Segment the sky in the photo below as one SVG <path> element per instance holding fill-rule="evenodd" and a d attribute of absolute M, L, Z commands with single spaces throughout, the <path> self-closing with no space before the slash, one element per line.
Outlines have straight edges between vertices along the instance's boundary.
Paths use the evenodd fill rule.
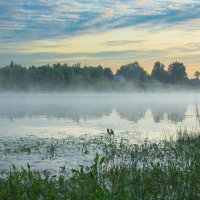
<path fill-rule="evenodd" d="M 170 63 L 176 61 L 183 62 L 186 67 L 188 75 L 192 77 L 195 71 L 200 71 L 200 0 L 98 0 L 78 0 L 76 1 L 70 0 L 0 0 L 0 67 L 9 64 L 12 60 L 16 63 L 26 66 L 34 65 L 51 64 L 58 62 L 72 64 L 79 62 L 83 65 L 88 65 L 110 67 L 115 72 L 121 65 L 133 62 L 138 61 L 142 67 L 150 73 L 154 63 L 158 60 L 165 64 L 166 69 Z"/>

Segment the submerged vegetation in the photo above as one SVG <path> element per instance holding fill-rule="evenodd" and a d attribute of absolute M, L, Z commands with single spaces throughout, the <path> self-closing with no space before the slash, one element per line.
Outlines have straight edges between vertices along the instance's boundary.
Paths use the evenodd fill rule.
<path fill-rule="evenodd" d="M 131 63 L 120 67 L 115 75 L 110 68 L 104 68 L 101 66 L 96 67 L 90 66 L 83 66 L 79 63 L 72 66 L 65 64 L 61 64 L 59 63 L 51 65 L 45 65 L 37 67 L 31 66 L 27 68 L 12 62 L 7 66 L 0 69 L 0 89 L 3 90 L 70 90 L 78 89 L 113 90 L 130 90 L 137 89 L 141 90 L 148 89 L 153 89 L 179 86 L 189 88 L 199 88 L 200 84 L 199 75 L 198 71 L 194 73 L 195 79 L 189 79 L 186 72 L 186 69 L 183 63 L 175 62 L 169 65 L 167 70 L 161 62 L 156 62 L 153 67 L 152 72 L 149 74 L 142 68 L 138 62 Z"/>
<path fill-rule="evenodd" d="M 89 154 L 89 151 L 93 152 L 94 159 L 90 165 L 81 166 L 78 168 L 72 169 L 70 173 L 64 166 L 60 168 L 59 173 L 55 175 L 48 171 L 33 170 L 28 163 L 26 167 L 20 168 L 14 166 L 7 172 L 2 174 L 0 181 L 0 199 L 107 199 L 185 199 L 199 199 L 200 195 L 200 176 L 199 172 L 200 168 L 200 135 L 193 133 L 190 134 L 185 131 L 180 131 L 175 140 L 167 140 L 156 142 L 151 142 L 146 140 L 141 144 L 131 144 L 126 140 L 118 140 L 112 130 L 107 130 L 108 134 L 97 141 L 95 149 L 91 148 L 91 144 L 95 144 L 95 139 L 87 143 L 82 143 L 81 148 L 82 154 Z M 62 143 L 58 142 L 53 145 L 46 146 L 52 153 L 57 151 Z M 28 147 L 32 150 L 35 148 L 28 146 L 25 148 L 19 148 L 23 145 L 18 145 L 16 152 L 23 151 L 30 153 Z M 61 149 L 65 148 L 63 145 Z"/>

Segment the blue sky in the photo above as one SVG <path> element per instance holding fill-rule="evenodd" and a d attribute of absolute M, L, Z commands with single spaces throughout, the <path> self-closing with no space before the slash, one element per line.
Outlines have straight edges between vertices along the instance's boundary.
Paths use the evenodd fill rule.
<path fill-rule="evenodd" d="M 65 0 L 1 0 L 0 5 L 0 63 L 2 67 L 7 64 L 12 60 L 26 66 L 34 64 L 38 65 L 46 63 L 65 62 L 70 64 L 80 62 L 84 65 L 96 65 L 100 64 L 107 67 L 111 67 L 114 71 L 123 64 L 138 60 L 144 68 L 148 71 L 152 70 L 153 63 L 158 60 L 167 65 L 174 61 L 181 61 L 185 63 L 188 72 L 191 76 L 195 70 L 200 70 L 200 0 L 156 0 L 103 0 L 97 1 L 79 0 L 75 1 Z"/>

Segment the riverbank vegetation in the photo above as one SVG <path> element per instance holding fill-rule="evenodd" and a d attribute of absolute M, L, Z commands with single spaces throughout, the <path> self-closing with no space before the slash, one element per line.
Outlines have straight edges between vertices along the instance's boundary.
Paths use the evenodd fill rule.
<path fill-rule="evenodd" d="M 142 68 L 138 62 L 131 63 L 120 67 L 115 74 L 114 74 L 110 68 L 104 68 L 101 66 L 96 67 L 90 66 L 83 66 L 79 63 L 72 66 L 65 64 L 61 64 L 59 63 L 51 65 L 45 65 L 37 67 L 31 66 L 27 68 L 12 62 L 8 66 L 0 68 L 0 89 L 3 90 L 58 90 L 62 91 L 80 89 L 101 91 L 102 90 L 119 90 L 123 91 L 130 90 L 151 90 L 167 88 L 178 88 L 199 89 L 200 83 L 198 71 L 194 73 L 195 79 L 189 79 L 185 67 L 183 63 L 175 62 L 171 64 L 166 68 L 161 62 L 156 62 L 153 67 L 152 72 L 149 74 Z"/>
<path fill-rule="evenodd" d="M 200 193 L 200 176 L 199 172 L 200 168 L 200 136 L 196 133 L 189 133 L 186 131 L 181 131 L 177 134 L 176 138 L 172 138 L 168 140 L 153 142 L 146 140 L 141 144 L 131 144 L 125 140 L 116 139 L 113 130 L 107 130 L 108 134 L 102 140 L 98 140 L 97 145 L 99 148 L 94 157 L 92 164 L 87 166 L 80 166 L 80 168 L 72 169 L 70 173 L 66 171 L 65 167 L 61 167 L 58 174 L 54 175 L 47 171 L 32 170 L 30 165 L 21 169 L 14 166 L 6 174 L 2 174 L 0 180 L 0 199 L 107 199 L 195 199 L 199 199 Z M 84 148 L 88 145 L 84 143 Z M 88 153 L 87 151 L 82 153 Z"/>

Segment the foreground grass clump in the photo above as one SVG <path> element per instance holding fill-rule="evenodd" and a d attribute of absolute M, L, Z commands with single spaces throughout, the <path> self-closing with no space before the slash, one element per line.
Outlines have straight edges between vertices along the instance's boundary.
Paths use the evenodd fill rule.
<path fill-rule="evenodd" d="M 187 199 L 200 199 L 200 136 L 196 134 L 189 134 L 186 132 L 179 132 L 177 141 L 164 141 L 153 143 L 146 141 L 140 145 L 130 145 L 126 140 L 116 141 L 113 130 L 108 130 L 108 136 L 101 145 L 100 151 L 96 155 L 91 166 L 81 166 L 80 169 L 72 169 L 71 174 L 66 173 L 65 168 L 61 168 L 60 173 L 56 176 L 47 171 L 40 172 L 32 170 L 28 164 L 26 169 L 22 168 L 20 170 L 13 166 L 8 174 L 4 174 L 0 180 L 0 199 L 106 199 Z"/>

